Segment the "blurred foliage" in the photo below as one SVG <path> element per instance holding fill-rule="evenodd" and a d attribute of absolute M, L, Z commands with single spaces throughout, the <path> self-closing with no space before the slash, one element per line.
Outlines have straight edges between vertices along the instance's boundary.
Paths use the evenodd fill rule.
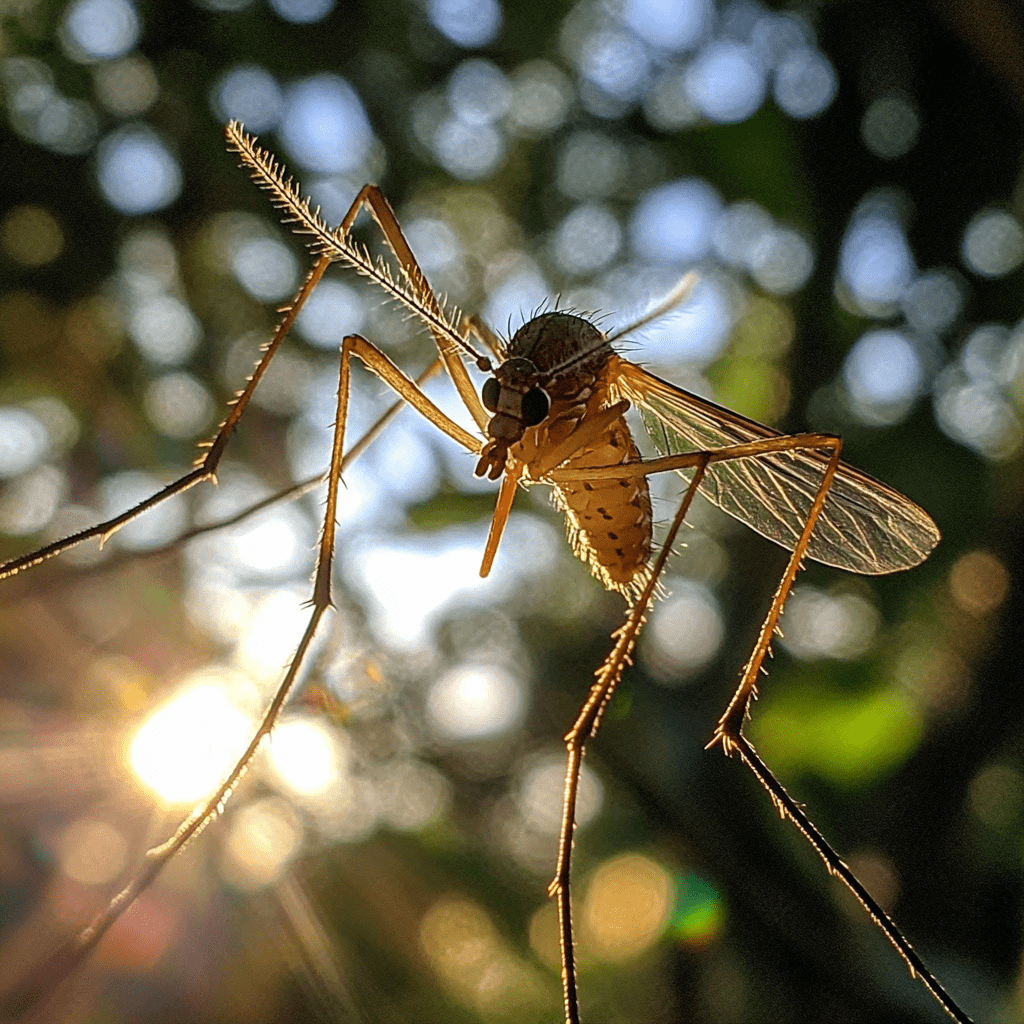
<path fill-rule="evenodd" d="M 259 1 L 236 11 L 179 2 L 139 2 L 139 48 L 160 89 L 141 117 L 169 143 L 186 183 L 177 202 L 144 219 L 116 213 L 98 191 L 96 150 L 60 156 L 0 123 L 0 221 L 23 204 L 47 210 L 63 234 L 61 255 L 35 267 L 0 254 L 0 401 L 9 405 L 59 397 L 76 424 L 61 454 L 68 503 L 98 507 L 101 480 L 137 468 L 168 480 L 190 465 L 195 443 L 156 431 L 142 405 L 153 370 L 126 338 L 114 299 L 121 248 L 142 223 L 172 240 L 189 306 L 202 323 L 202 342 L 187 367 L 223 406 L 276 315 L 241 289 L 210 242 L 211 217 L 241 210 L 274 224 L 264 199 L 225 151 L 210 92 L 228 66 L 259 63 L 283 83 L 329 69 L 353 84 L 381 144 L 381 184 L 402 218 L 443 210 L 469 253 L 452 293 L 468 311 L 483 310 L 490 257 L 521 248 L 543 265 L 555 292 L 580 285 L 550 260 L 550 234 L 575 204 L 555 187 L 560 147 L 582 127 L 619 142 L 635 162 L 607 204 L 623 219 L 651 186 L 694 173 L 708 179 L 728 202 L 752 199 L 814 240 L 815 272 L 797 294 L 780 300 L 743 281 L 745 310 L 771 303 L 794 329 L 781 346 L 744 346 L 743 315 L 723 356 L 707 370 L 721 400 L 783 428 L 841 431 L 848 460 L 911 496 L 933 515 L 945 538 L 928 563 L 911 572 L 864 582 L 812 565 L 799 581 L 833 595 L 859 594 L 879 611 L 878 641 L 855 660 L 799 659 L 779 649 L 750 727 L 768 762 L 880 896 L 939 977 L 977 1020 L 1021 1020 L 1024 705 L 1020 698 L 1022 465 L 1020 451 L 986 459 L 940 431 L 927 398 L 893 426 L 866 427 L 844 412 L 835 388 L 848 349 L 874 321 L 835 298 L 839 249 L 855 208 L 874 189 L 895 189 L 907 209 L 906 234 L 918 266 L 955 268 L 965 304 L 937 351 L 942 366 L 979 324 L 1015 325 L 1024 313 L 1024 270 L 988 279 L 964 269 L 959 250 L 966 224 L 985 205 L 1023 214 L 1024 27 L 1016 4 L 828 3 L 802 8 L 839 77 L 838 96 L 821 116 L 797 122 L 768 102 L 742 123 L 656 131 L 633 102 L 598 116 L 577 99 L 553 132 L 509 137 L 503 163 L 481 183 L 456 182 L 412 131 L 417 98 L 442 94 L 453 70 L 471 55 L 436 32 L 418 3 L 342 4 L 317 24 L 288 24 Z M 500 837 L 516 770 L 537 752 L 556 754 L 623 608 L 561 554 L 550 576 L 485 607 L 448 610 L 429 658 L 378 651 L 355 589 L 337 594 L 352 662 L 367 663 L 383 694 L 372 713 L 353 711 L 343 696 L 303 694 L 378 767 L 412 750 L 445 776 L 453 797 L 445 815 L 413 833 L 383 826 L 354 842 L 311 839 L 281 881 L 242 895 L 219 879 L 220 845 L 234 809 L 193 844 L 70 984 L 51 996 L 51 1019 L 89 1021 L 558 1020 L 560 975 L 545 940 L 547 865 L 529 871 Z M 715 583 L 726 632 L 719 655 L 679 686 L 651 679 L 643 661 L 627 675 L 587 760 L 605 787 L 602 813 L 578 833 L 575 868 L 580 893 L 620 853 L 643 852 L 676 880 L 677 909 L 657 942 L 622 963 L 584 954 L 580 983 L 587 1021 L 924 1021 L 944 1018 L 739 763 L 703 751 L 785 562 L 781 552 L 743 530 L 715 523 L 728 558 Z M 176 678 L 222 655 L 225 644 L 199 627 L 180 597 L 188 567 L 171 555 L 122 554 L 95 568 L 48 564 L 1 584 L 0 913 L 5 983 L 86 921 L 115 888 L 62 878 L 55 853 L 67 824 L 84 816 L 112 821 L 129 837 L 127 861 L 174 830 L 180 811 L 155 812 L 119 757 L 126 738 Z M 530 665 L 530 705 L 523 729 L 490 742 L 444 745 L 423 724 L 426 691 L 453 664 L 508 635 L 508 660 Z M 65 96 L 92 99 L 97 67 L 72 60 L 58 42 L 64 0 L 3 4 L 0 56 L 42 60 Z M 580 85 L 560 46 L 569 5 L 506 1 L 502 33 L 477 53 L 510 74 L 525 61 L 543 57 Z M 289 420 L 299 407 L 253 403 L 225 464 L 276 488 L 288 483 Z M 865 148 L 860 127 L 870 100 L 895 89 L 913 98 L 922 130 L 907 154 L 885 161 Z M 487 503 L 450 472 L 439 495 L 411 508 L 406 536 L 486 515 Z M 973 601 L 954 573 L 975 552 L 987 552 L 1008 579 L 1000 599 Z M 365 333 L 393 331 L 393 356 L 418 371 L 429 351 L 390 308 L 371 314 Z M 325 372 L 332 355 L 296 339 L 302 363 Z M 33 546 L 33 535 L 0 538 L 5 558 Z M 472 237 L 488 210 L 505 238 Z M 120 119 L 95 105 L 101 135 Z M 244 358 L 231 355 L 241 337 L 254 339 Z M 678 572 L 700 553 L 696 536 Z"/>

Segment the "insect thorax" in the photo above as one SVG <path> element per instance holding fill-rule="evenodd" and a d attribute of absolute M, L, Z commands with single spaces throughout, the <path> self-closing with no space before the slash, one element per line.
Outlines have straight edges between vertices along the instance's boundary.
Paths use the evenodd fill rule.
<path fill-rule="evenodd" d="M 586 319 L 556 311 L 533 318 L 516 333 L 509 346 L 509 359 L 527 359 L 537 368 L 542 385 L 551 398 L 550 412 L 542 423 L 526 431 L 511 453 L 529 468 L 544 452 L 565 441 L 580 425 L 614 403 L 616 355 L 603 333 Z M 559 484 L 554 488 L 553 501 L 566 514 L 568 535 L 574 549 L 606 587 L 631 595 L 643 585 L 650 555 L 652 518 L 648 484 L 642 475 Z M 563 466 L 575 469 L 616 465 L 641 459 L 623 415 L 618 417 L 601 433 L 569 457 Z"/>
<path fill-rule="evenodd" d="M 603 333 L 592 323 L 581 317 L 563 312 L 550 312 L 536 316 L 520 327 L 509 343 L 508 359 L 528 359 L 536 368 L 546 390 L 554 400 L 562 393 L 571 393 L 589 378 L 597 376 L 614 351 Z"/>

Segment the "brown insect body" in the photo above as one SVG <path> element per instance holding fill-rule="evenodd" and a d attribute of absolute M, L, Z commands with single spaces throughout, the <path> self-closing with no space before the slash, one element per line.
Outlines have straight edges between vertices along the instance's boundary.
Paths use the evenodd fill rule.
<path fill-rule="evenodd" d="M 509 344 L 506 362 L 495 372 L 503 393 L 488 433 L 516 433 L 520 436 L 507 448 L 513 459 L 522 464 L 524 477 L 531 480 L 531 469 L 544 462 L 544 455 L 566 442 L 581 425 L 615 404 L 616 354 L 602 332 L 586 319 L 560 311 L 535 316 L 518 330 Z M 560 483 L 553 490 L 553 502 L 566 516 L 568 538 L 576 554 L 590 565 L 595 576 L 608 588 L 622 592 L 627 598 L 644 586 L 652 547 L 652 511 L 647 478 L 640 475 L 626 478 Z M 560 464 L 565 468 L 578 469 L 611 466 L 641 459 L 623 414 L 616 416 L 600 434 L 584 443 Z M 519 406 L 512 394 L 527 395 L 534 387 L 542 390 L 551 401 L 547 414 L 535 427 L 517 423 L 518 430 L 509 431 L 508 415 L 501 409 Z M 504 440 L 492 441 L 494 457 L 504 448 Z"/>

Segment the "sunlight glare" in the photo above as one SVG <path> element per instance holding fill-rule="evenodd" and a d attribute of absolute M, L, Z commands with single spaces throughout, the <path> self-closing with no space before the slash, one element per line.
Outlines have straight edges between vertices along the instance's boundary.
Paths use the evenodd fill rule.
<path fill-rule="evenodd" d="M 255 723 L 229 699 L 223 682 L 195 682 L 150 715 L 137 731 L 129 749 L 129 763 L 136 776 L 166 804 L 193 803 L 211 794 L 239 757 L 254 729 Z"/>

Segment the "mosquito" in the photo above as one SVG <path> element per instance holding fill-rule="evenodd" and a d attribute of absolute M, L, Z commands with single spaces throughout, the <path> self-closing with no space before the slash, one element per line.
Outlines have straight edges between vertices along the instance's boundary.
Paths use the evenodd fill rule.
<path fill-rule="evenodd" d="M 406 403 L 478 458 L 476 475 L 500 482 L 480 574 L 490 571 L 518 488 L 540 482 L 550 487 L 575 552 L 603 585 L 625 597 L 627 614 L 566 738 L 567 763 L 556 871 L 548 892 L 557 902 L 566 1024 L 580 1024 L 571 905 L 571 856 L 582 759 L 634 649 L 676 538 L 698 491 L 733 517 L 792 552 L 737 686 L 707 745 L 745 762 L 776 806 L 809 840 L 830 873 L 844 882 L 906 963 L 952 1020 L 969 1021 L 892 921 L 771 772 L 743 731 L 758 693 L 758 678 L 793 582 L 807 559 L 861 574 L 884 574 L 911 568 L 924 560 L 941 538 L 928 513 L 893 489 L 841 461 L 842 440 L 819 432 L 784 435 L 660 379 L 616 353 L 612 343 L 681 303 L 694 281 L 688 276 L 650 315 L 609 337 L 584 317 L 558 310 L 541 313 L 524 324 L 506 344 L 481 321 L 448 308 L 432 291 L 385 196 L 375 185 L 364 186 L 337 228 L 328 228 L 283 167 L 234 121 L 225 128 L 229 147 L 316 256 L 316 262 L 213 439 L 191 471 L 123 514 L 0 566 L 0 580 L 92 538 L 106 539 L 146 510 L 216 475 L 218 464 L 248 402 L 308 298 L 332 262 L 342 263 L 372 281 L 430 330 L 438 358 L 413 381 L 380 349 L 356 333 L 345 337 L 341 346 L 336 420 L 308 622 L 281 683 L 244 753 L 211 797 L 194 810 L 170 839 L 147 852 L 143 867 L 77 938 L 23 985 L 19 1000 L 30 1002 L 84 959 L 103 935 L 178 852 L 216 817 L 287 703 L 319 624 L 330 606 L 338 492 L 343 470 Z M 345 432 L 353 355 L 395 392 L 400 401 L 346 454 Z M 681 475 L 686 487 L 660 550 L 654 552 L 649 475 L 672 471 Z M 445 371 L 481 434 L 476 437 L 448 417 L 420 388 L 427 376 Z M 352 225 L 367 210 L 397 263 L 397 271 L 351 238 Z M 643 459 L 624 416 L 630 407 L 636 408 L 661 455 Z M 479 395 L 466 364 L 487 375 Z"/>

